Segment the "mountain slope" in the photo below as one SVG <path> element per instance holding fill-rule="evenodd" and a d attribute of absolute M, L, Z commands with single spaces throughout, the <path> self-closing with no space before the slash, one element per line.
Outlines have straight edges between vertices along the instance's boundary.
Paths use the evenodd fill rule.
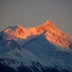
<path fill-rule="evenodd" d="M 48 72 L 48 71 L 51 72 L 49 71 L 53 72 L 53 70 L 57 72 L 69 71 L 71 72 L 72 70 L 72 52 L 70 51 L 66 52 L 68 51 L 58 50 L 59 49 L 55 47 L 55 46 L 48 42 L 47 45 L 49 45 L 45 47 L 44 43 L 42 46 L 44 47 L 41 47 L 41 45 L 38 49 L 36 46 L 36 45 L 37 42 L 35 41 L 41 41 L 39 40 L 40 39 L 44 40 L 42 35 L 39 37 L 37 38 L 39 39 L 36 39 L 32 40 L 31 42 L 27 43 L 29 46 L 31 45 L 29 43 L 31 43 L 33 45 L 32 41 L 36 42 L 36 43 L 34 43 L 35 45 L 34 45 L 32 50 L 32 45 L 31 47 L 27 48 L 29 47 L 25 48 L 19 48 L 15 47 L 17 48 L 12 48 L 8 51 L 4 52 L 6 53 L 1 53 L 0 56 L 0 68 L 1 70 L 1 66 L 5 68 L 5 67 L 16 71 L 17 72 L 23 72 L 20 70 L 23 70 L 24 72 L 25 68 L 27 72 L 29 72 L 29 70 L 32 72 L 42 72 L 40 71 L 45 72 L 45 71 Z M 37 53 L 37 54 L 35 53 L 36 51 Z M 36 50 L 35 48 L 36 47 Z"/>
<path fill-rule="evenodd" d="M 65 51 L 60 49 L 54 45 L 49 42 L 49 41 L 45 39 L 44 34 L 47 32 L 45 32 L 35 38 L 32 39 L 27 42 L 23 45 L 23 48 L 20 47 L 16 42 L 17 41 L 12 40 L 11 44 L 10 45 L 12 46 L 9 46 L 9 50 L 1 53 L 0 56 L 0 72 L 2 71 L 2 72 L 5 70 L 3 69 L 2 68 L 2 67 L 5 68 L 6 71 L 9 72 L 9 71 L 12 72 L 10 71 L 15 72 L 55 72 L 53 71 L 58 72 L 65 72 L 63 71 L 67 72 L 71 72 L 72 70 L 72 50 L 68 49 L 66 50 L 65 48 Z M 9 41 L 11 41 L 10 39 Z"/>
<path fill-rule="evenodd" d="M 47 21 L 40 26 L 38 26 L 34 28 L 24 28 L 20 26 L 11 26 L 6 28 L 3 32 L 3 38 L 4 38 L 8 40 L 12 40 L 11 39 L 18 41 L 20 39 L 27 40 L 28 38 L 32 39 L 31 38 L 41 34 L 45 31 L 47 31 L 45 34 L 45 38 L 52 43 L 58 46 L 65 48 L 69 48 L 70 44 L 71 46 L 72 37 L 69 37 L 69 36 L 58 29 L 57 29 L 55 25 L 54 27 L 54 24 L 49 20 Z"/>
<path fill-rule="evenodd" d="M 56 27 L 49 19 L 48 21 L 47 21 L 40 26 L 36 27 L 39 29 L 42 29 L 43 31 L 48 30 L 53 33 L 63 38 L 68 39 L 72 39 L 70 37 L 61 31 L 57 28 Z"/>
<path fill-rule="evenodd" d="M 70 41 L 72 41 L 72 38 L 67 35 L 58 29 L 57 30 L 56 26 L 49 20 L 47 21 L 40 26 L 37 27 L 37 31 L 41 32 L 40 33 L 46 30 L 50 32 L 46 32 L 45 37 L 46 35 L 46 39 L 50 41 L 52 43 L 64 48 L 68 48 L 70 44 Z"/>
<path fill-rule="evenodd" d="M 61 31 L 57 29 L 51 21 L 47 21 L 40 26 L 34 27 L 36 28 L 24 28 L 20 26 L 11 26 L 7 27 L 4 31 L 0 32 L 0 72 L 72 72 L 72 49 L 69 48 L 72 48 L 72 42 L 71 44 L 72 38 L 67 35 Z"/>

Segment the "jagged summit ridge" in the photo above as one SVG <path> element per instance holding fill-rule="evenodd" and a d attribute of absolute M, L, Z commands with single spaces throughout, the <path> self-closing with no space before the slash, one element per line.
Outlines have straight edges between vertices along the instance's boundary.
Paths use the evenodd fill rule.
<path fill-rule="evenodd" d="M 42 24 L 42 25 L 37 27 L 37 29 L 40 29 L 44 31 L 47 30 L 53 33 L 62 37 L 62 35 L 65 35 L 63 37 L 68 37 L 68 35 L 64 33 L 55 26 L 52 22 L 53 21 L 48 20 L 47 21 Z"/>
<path fill-rule="evenodd" d="M 11 26 L 7 27 L 4 31 L 4 39 L 6 35 L 6 39 L 10 40 L 11 39 L 18 40 L 19 38 L 24 39 L 28 39 L 26 38 L 30 37 L 42 34 L 44 31 L 47 31 L 44 35 L 47 40 L 56 45 L 63 47 L 69 47 L 70 43 L 71 40 L 72 42 L 72 38 L 70 37 L 66 34 L 61 31 L 57 28 L 56 27 L 52 22 L 53 21 L 48 20 L 46 21 L 41 25 L 34 28 L 24 28 L 18 25 L 16 26 Z"/>
<path fill-rule="evenodd" d="M 55 27 L 55 26 L 51 20 L 48 20 L 44 22 L 41 26 L 51 27 Z"/>
<path fill-rule="evenodd" d="M 7 27 L 4 31 L 0 32 L 0 71 L 5 72 L 48 72 L 48 71 L 52 72 L 56 71 L 54 72 L 65 72 L 63 71 L 67 72 L 72 71 L 72 50 L 68 48 L 70 46 L 72 49 L 72 45 L 69 40 L 70 40 L 70 37 L 61 31 L 56 28 L 52 22 L 48 21 L 44 23 L 40 26 L 38 26 L 34 28 L 24 28 L 20 26 L 11 26 Z M 62 47 L 66 48 L 66 47 L 69 49 L 59 49 Z M 55 46 L 57 45 L 61 47 L 59 47 Z M 14 70 L 11 69 L 13 68 Z M 57 33 L 58 31 L 58 35 Z M 14 71 L 15 70 L 17 71 Z"/>

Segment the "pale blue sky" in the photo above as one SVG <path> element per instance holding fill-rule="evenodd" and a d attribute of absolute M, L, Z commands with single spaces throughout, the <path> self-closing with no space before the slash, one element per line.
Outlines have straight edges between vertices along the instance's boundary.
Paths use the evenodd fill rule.
<path fill-rule="evenodd" d="M 72 0 L 0 0 L 0 30 L 2 30 L 8 26 L 13 25 L 20 25 L 24 27 L 34 27 L 40 25 L 45 21 L 49 19 L 50 20 L 54 22 L 56 26 L 64 32 L 72 36 Z"/>

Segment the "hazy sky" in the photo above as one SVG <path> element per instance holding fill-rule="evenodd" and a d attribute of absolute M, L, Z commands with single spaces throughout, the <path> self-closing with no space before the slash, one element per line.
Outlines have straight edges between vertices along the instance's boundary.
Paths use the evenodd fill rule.
<path fill-rule="evenodd" d="M 0 0 L 0 30 L 2 30 L 8 26 L 13 25 L 20 25 L 24 27 L 32 27 L 40 25 L 45 21 L 47 20 L 51 20 L 54 24 L 55 23 L 56 26 L 64 32 L 72 36 L 72 0 Z"/>

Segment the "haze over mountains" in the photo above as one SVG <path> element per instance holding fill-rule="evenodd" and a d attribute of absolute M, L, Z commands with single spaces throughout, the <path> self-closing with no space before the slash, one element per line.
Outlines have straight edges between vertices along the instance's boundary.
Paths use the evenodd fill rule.
<path fill-rule="evenodd" d="M 38 26 L 34 28 L 24 28 L 18 25 L 16 26 L 10 26 L 6 28 L 6 29 L 1 32 L 0 33 L 0 72 L 6 72 L 4 71 L 9 72 L 72 72 L 72 37 L 69 36 L 61 31 L 57 28 L 56 27 L 56 26 L 49 20 L 45 22 L 40 26 Z"/>

